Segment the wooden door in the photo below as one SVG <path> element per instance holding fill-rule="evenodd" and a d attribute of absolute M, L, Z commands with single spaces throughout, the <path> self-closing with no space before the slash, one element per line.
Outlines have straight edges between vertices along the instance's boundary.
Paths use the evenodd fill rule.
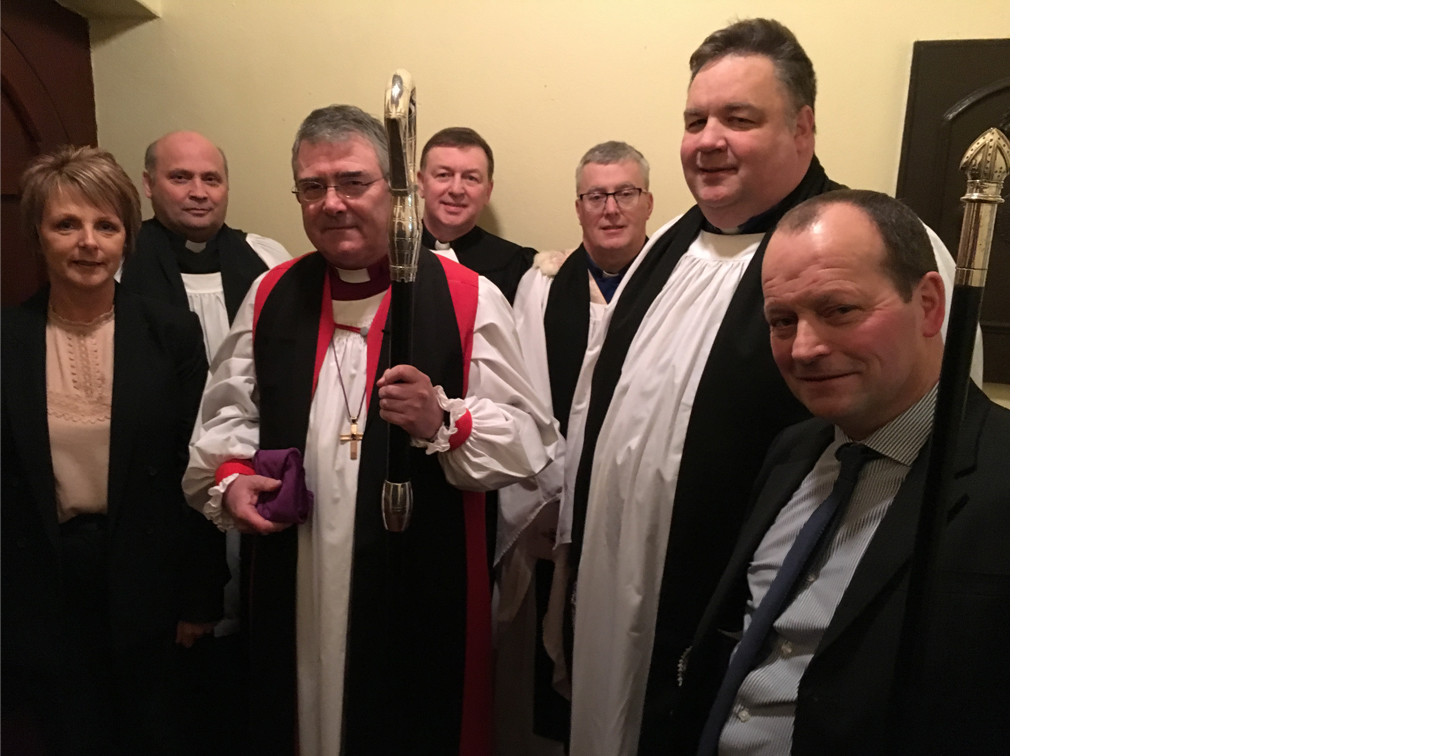
<path fill-rule="evenodd" d="M 961 198 L 965 193 L 965 176 L 959 170 L 960 161 L 969 145 L 988 128 L 998 127 L 1009 137 L 1009 39 L 916 42 L 913 49 L 911 78 L 896 196 L 903 201 L 954 251 L 959 238 L 963 214 Z M 999 206 L 980 321 L 984 346 L 985 382 L 1009 383 L 1009 232 L 1010 185 L 1008 180 L 1003 193 L 1006 202 Z"/>
<path fill-rule="evenodd" d="M 0 91 L 3 107 L 0 137 L 0 219 L 0 304 L 8 306 L 20 303 L 36 291 L 43 281 L 37 245 L 21 222 L 19 206 L 19 179 L 32 157 L 64 144 L 96 144 L 96 121 L 87 20 L 49 0 L 0 0 Z"/>

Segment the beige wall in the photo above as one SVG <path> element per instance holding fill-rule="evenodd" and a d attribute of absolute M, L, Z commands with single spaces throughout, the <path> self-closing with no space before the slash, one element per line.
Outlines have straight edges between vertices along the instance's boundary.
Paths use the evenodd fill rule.
<path fill-rule="evenodd" d="M 635 144 L 651 161 L 655 207 L 651 230 L 692 204 L 677 161 L 690 53 L 708 33 L 736 18 L 757 15 L 776 17 L 794 31 L 815 63 L 819 85 L 817 103 L 818 153 L 832 177 L 848 185 L 894 192 L 913 43 L 917 40 L 1009 37 L 1009 0 L 784 1 L 711 3 L 672 1 L 490 0 L 162 0 L 160 18 L 149 22 L 92 20 L 92 39 L 99 140 L 139 182 L 145 144 L 168 129 L 187 128 L 205 132 L 227 152 L 231 166 L 231 225 L 279 239 L 293 254 L 309 250 L 290 189 L 289 149 L 297 125 L 312 108 L 338 102 L 356 104 L 377 115 L 391 71 L 400 66 L 411 70 L 419 93 L 419 140 L 448 125 L 468 125 L 484 135 L 496 152 L 496 189 L 482 225 L 512 240 L 541 249 L 573 248 L 580 236 L 573 209 L 573 166 L 587 147 L 610 138 Z"/>

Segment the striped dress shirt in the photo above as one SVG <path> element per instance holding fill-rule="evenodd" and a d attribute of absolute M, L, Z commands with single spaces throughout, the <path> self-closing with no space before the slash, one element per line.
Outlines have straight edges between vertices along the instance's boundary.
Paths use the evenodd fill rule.
<path fill-rule="evenodd" d="M 835 438 L 780 512 L 758 546 L 748 570 L 749 596 L 744 623 L 748 629 L 750 616 L 759 605 L 799 531 L 832 489 L 841 467 L 834 454 L 841 444 L 857 440 L 883 455 L 864 467 L 848 506 L 833 528 L 830 542 L 818 546 L 805 577 L 800 580 L 793 599 L 777 618 L 769 644 L 769 653 L 743 681 L 720 738 L 720 756 L 740 754 L 789 754 L 799 683 L 869 543 L 888 510 L 932 428 L 937 390 L 934 386 L 922 399 L 865 439 L 851 439 L 836 427 Z"/>

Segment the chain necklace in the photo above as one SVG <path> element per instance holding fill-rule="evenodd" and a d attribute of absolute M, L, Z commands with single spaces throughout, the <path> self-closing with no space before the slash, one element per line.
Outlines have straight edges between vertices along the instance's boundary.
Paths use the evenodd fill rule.
<path fill-rule="evenodd" d="M 53 302 L 48 306 L 48 313 L 51 318 L 61 325 L 70 327 L 74 329 L 86 329 L 97 325 L 113 317 L 114 313 L 114 309 L 113 305 L 105 312 L 94 318 L 88 321 L 78 321 L 67 318 L 60 314 L 55 308 Z"/>
<path fill-rule="evenodd" d="M 345 410 L 349 417 L 350 428 L 348 433 L 343 433 L 339 436 L 339 440 L 350 445 L 350 460 L 358 459 L 359 445 L 363 437 L 358 425 L 358 419 L 359 407 L 351 413 L 347 390 L 338 357 L 338 350 L 335 343 L 334 334 L 332 330 L 331 339 L 331 351 L 337 371 L 337 379 L 340 385 L 345 406 Z M 361 404 L 363 407 L 363 396 Z"/>

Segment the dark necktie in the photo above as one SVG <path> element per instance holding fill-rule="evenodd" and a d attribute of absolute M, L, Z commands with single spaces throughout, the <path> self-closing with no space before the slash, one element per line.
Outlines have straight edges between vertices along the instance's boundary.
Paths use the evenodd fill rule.
<path fill-rule="evenodd" d="M 751 616 L 749 625 L 736 647 L 701 735 L 699 754 L 705 756 L 716 753 L 721 730 L 728 719 L 741 683 L 760 660 L 773 625 L 781 612 L 789 603 L 795 585 L 832 521 L 847 505 L 864 464 L 881 454 L 858 443 L 847 443 L 838 448 L 835 454 L 840 463 L 840 470 L 831 492 L 806 522 L 792 544 L 760 604 Z"/>

